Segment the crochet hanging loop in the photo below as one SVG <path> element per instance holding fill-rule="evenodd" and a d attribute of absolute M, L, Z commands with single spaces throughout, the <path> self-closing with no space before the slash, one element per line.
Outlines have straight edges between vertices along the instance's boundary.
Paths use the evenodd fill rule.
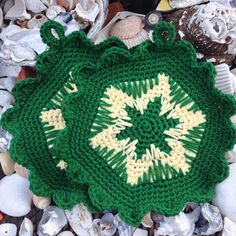
<path fill-rule="evenodd" d="M 176 32 L 174 27 L 171 23 L 163 21 L 161 23 L 157 24 L 153 32 L 153 39 L 156 45 L 160 48 L 167 48 L 172 46 L 175 40 L 176 36 Z"/>
<path fill-rule="evenodd" d="M 50 20 L 43 24 L 40 30 L 41 37 L 44 43 L 48 45 L 50 47 L 56 46 L 60 45 L 61 40 L 65 38 L 64 31 L 64 29 L 62 25 L 55 21 Z"/>

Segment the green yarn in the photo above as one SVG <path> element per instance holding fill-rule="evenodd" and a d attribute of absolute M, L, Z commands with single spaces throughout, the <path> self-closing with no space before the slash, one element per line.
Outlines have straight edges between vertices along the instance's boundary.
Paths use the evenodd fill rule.
<path fill-rule="evenodd" d="M 229 120 L 236 110 L 236 104 L 234 98 L 221 92 L 214 87 L 215 70 L 211 63 L 197 63 L 196 54 L 191 44 L 185 41 L 175 41 L 175 31 L 173 26 L 166 22 L 159 23 L 153 33 L 154 42 L 147 41 L 129 51 L 120 40 L 111 37 L 99 45 L 94 45 L 83 33 L 75 32 L 65 38 L 62 27 L 53 21 L 43 25 L 41 33 L 44 41 L 51 48 L 39 56 L 37 63 L 37 78 L 27 79 L 17 84 L 13 91 L 16 101 L 15 106 L 3 114 L 2 126 L 13 134 L 13 138 L 10 151 L 13 159 L 30 170 L 31 191 L 43 196 L 52 196 L 58 205 L 65 208 L 72 207 L 79 201 L 83 201 L 91 210 L 118 210 L 122 219 L 133 225 L 138 225 L 146 213 L 152 210 L 167 216 L 178 214 L 188 201 L 205 202 L 211 200 L 215 184 L 224 180 L 228 174 L 228 166 L 224 153 L 234 146 L 236 139 L 235 129 Z M 56 29 L 59 39 L 53 36 L 51 29 Z"/>

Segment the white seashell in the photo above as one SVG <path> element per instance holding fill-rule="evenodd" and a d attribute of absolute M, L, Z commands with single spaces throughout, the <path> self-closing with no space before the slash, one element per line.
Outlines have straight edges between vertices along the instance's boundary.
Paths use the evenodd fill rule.
<path fill-rule="evenodd" d="M 17 232 L 17 228 L 15 224 L 6 223 L 4 224 L 0 224 L 0 235 L 3 236 L 16 236 Z"/>
<path fill-rule="evenodd" d="M 75 205 L 73 209 L 71 211 L 67 210 L 66 209 L 65 213 L 70 225 L 75 233 L 78 235 L 82 235 L 84 236 L 89 235 L 89 231 L 92 226 L 92 216 L 91 214 L 85 206 L 81 203 L 76 205 Z"/>
<path fill-rule="evenodd" d="M 160 222 L 160 227 L 156 230 L 157 234 L 161 235 L 176 236 L 176 235 L 181 236 L 190 236 L 193 234 L 195 226 L 195 222 L 197 221 L 200 214 L 200 207 L 197 207 L 193 212 L 186 214 L 182 212 L 179 215 L 170 217 L 164 217 L 164 221 L 162 222 Z"/>
<path fill-rule="evenodd" d="M 22 166 L 17 163 L 15 163 L 14 168 L 15 171 L 17 175 L 22 176 L 20 177 L 28 178 L 29 174 L 29 172 L 26 168 Z"/>
<path fill-rule="evenodd" d="M 1 8 L 0 9 L 0 30 L 2 28 L 3 22 L 3 12 Z"/>
<path fill-rule="evenodd" d="M 82 25 L 77 22 L 77 21 L 73 19 L 74 20 L 72 20 L 67 24 L 65 26 L 65 35 L 67 36 L 71 33 L 75 31 L 80 31 L 82 29 Z"/>
<path fill-rule="evenodd" d="M 3 178 L 0 182 L 0 200 L 1 204 L 0 207 L 0 211 L 10 216 L 17 217 L 23 216 L 29 213 L 31 209 L 32 194 L 29 189 L 29 182 L 26 178 L 22 178 L 16 174 L 12 174 L 14 175 L 7 176 Z"/>
<path fill-rule="evenodd" d="M 101 30 L 104 23 L 107 15 L 108 9 L 109 0 L 96 0 L 96 2 L 98 5 L 99 9 L 99 13 L 96 18 L 95 22 L 90 29 L 87 35 L 87 37 L 93 39 L 97 33 Z"/>
<path fill-rule="evenodd" d="M 16 78 L 11 76 L 8 77 L 0 78 L 0 85 L 1 85 L 7 89 L 7 90 L 11 92 L 13 87 L 14 87 L 14 86 L 16 82 Z"/>
<path fill-rule="evenodd" d="M 142 230 L 144 229 L 137 228 L 133 234 L 133 236 L 148 236 L 148 231 L 146 230 Z"/>
<path fill-rule="evenodd" d="M 46 197 L 42 197 L 34 195 L 33 196 L 33 202 L 36 207 L 40 209 L 45 209 L 47 207 L 51 204 L 51 198 Z"/>
<path fill-rule="evenodd" d="M 47 21 L 47 17 L 45 15 L 41 14 L 38 14 L 36 15 L 31 19 L 27 22 L 27 25 L 29 29 L 36 28 L 40 28 L 44 22 L 45 23 Z"/>
<path fill-rule="evenodd" d="M 25 1 L 26 9 L 30 11 L 35 13 L 39 13 L 47 9 L 47 7 L 39 0 L 33 0 L 35 1 L 29 0 L 23 0 Z"/>
<path fill-rule="evenodd" d="M 226 93 L 233 95 L 234 94 L 234 90 L 232 80 L 230 74 L 229 66 L 227 64 L 223 63 L 223 64 L 216 65 L 215 67 L 217 75 L 215 79 L 215 87 L 216 87 L 223 92 Z"/>
<path fill-rule="evenodd" d="M 121 219 L 118 213 L 116 216 L 115 214 L 114 221 L 114 222 L 119 232 L 119 235 L 122 236 L 128 236 L 133 235 L 133 234 L 135 230 L 135 228 L 129 225 L 123 221 Z"/>
<path fill-rule="evenodd" d="M 54 5 L 50 6 L 47 10 L 46 13 L 47 18 L 51 20 L 55 19 L 57 15 L 61 12 L 66 12 L 66 10 L 62 7 L 58 5 Z"/>
<path fill-rule="evenodd" d="M 3 106 L 11 105 L 13 103 L 14 99 L 11 93 L 4 87 L 0 85 L 0 106 L 5 107 Z"/>
<path fill-rule="evenodd" d="M 11 49 L 12 51 L 10 53 L 12 60 L 16 62 L 20 62 L 26 60 L 34 61 L 36 58 L 36 54 L 33 49 L 16 44 L 17 45 L 11 45 Z"/>
<path fill-rule="evenodd" d="M 197 223 L 196 224 L 194 232 L 198 234 L 199 235 L 209 235 L 214 234 L 217 232 L 221 231 L 223 227 L 223 223 L 222 218 L 220 212 L 218 208 L 214 206 L 209 204 L 210 203 L 206 203 L 201 205 L 201 211 L 199 219 Z"/>
<path fill-rule="evenodd" d="M 112 213 L 106 213 L 101 219 L 97 219 L 93 220 L 93 224 L 92 231 L 90 229 L 90 234 L 94 235 L 105 236 L 113 236 L 115 233 L 117 229 L 114 223 L 114 217 Z"/>
<path fill-rule="evenodd" d="M 19 232 L 19 236 L 33 236 L 33 233 L 34 229 L 33 224 L 31 220 L 25 217 L 21 224 Z"/>
<path fill-rule="evenodd" d="M 17 20 L 15 19 L 22 20 L 26 20 L 24 19 L 28 20 L 32 17 L 31 16 L 30 14 L 26 12 L 26 8 L 24 0 L 15 0 L 14 3 L 14 4 L 8 11 L 5 16 L 5 19 L 12 20 Z"/>
<path fill-rule="evenodd" d="M 99 7 L 95 0 L 79 0 L 75 8 L 75 11 L 78 17 L 84 21 L 89 22 L 93 24 L 95 21 L 95 20 L 99 13 Z"/>
<path fill-rule="evenodd" d="M 67 220 L 65 216 L 65 214 L 63 210 L 57 207 L 53 206 L 50 206 L 46 208 L 45 207 L 44 212 L 42 218 L 38 226 L 38 230 L 37 232 L 38 236 L 43 236 L 47 235 L 50 236 L 54 236 L 58 234 L 63 227 L 67 224 Z"/>
<path fill-rule="evenodd" d="M 14 0 L 9 0 L 5 1 L 5 3 L 3 9 L 2 7 L 4 15 L 6 15 L 6 14 L 10 9 L 11 8 L 14 6 Z"/>
<path fill-rule="evenodd" d="M 234 221 L 236 221 L 236 202 L 235 198 L 236 194 L 235 182 L 236 176 L 236 163 L 234 163 L 229 165 L 229 168 L 230 172 L 228 178 L 222 182 L 216 185 L 215 190 L 215 195 L 213 199 L 213 204 L 218 207 L 222 215 L 223 215 L 229 218 Z"/>
<path fill-rule="evenodd" d="M 199 4 L 204 3 L 210 1 L 208 0 L 169 0 L 169 3 L 172 8 L 183 8 Z"/>
<path fill-rule="evenodd" d="M 224 226 L 222 236 L 233 236 L 235 234 L 236 230 L 236 222 L 235 222 L 231 220 L 227 217 L 225 217 L 224 220 Z"/>
<path fill-rule="evenodd" d="M 59 234 L 57 235 L 60 236 L 74 236 L 74 234 L 70 231 L 66 231 L 62 232 Z"/>
<path fill-rule="evenodd" d="M 10 175 L 14 173 L 14 167 L 15 163 L 7 153 L 0 153 L 0 161 L 2 169 L 5 175 Z"/>

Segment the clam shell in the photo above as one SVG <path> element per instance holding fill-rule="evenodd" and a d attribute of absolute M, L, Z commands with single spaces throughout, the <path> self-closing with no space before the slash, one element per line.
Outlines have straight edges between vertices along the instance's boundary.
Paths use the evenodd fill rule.
<path fill-rule="evenodd" d="M 19 236 L 33 236 L 33 233 L 34 229 L 33 224 L 31 220 L 25 217 L 21 224 L 19 232 Z"/>
<path fill-rule="evenodd" d="M 35 206 L 39 209 L 44 209 L 50 205 L 51 203 L 51 198 L 46 197 L 42 197 L 34 195 L 33 196 L 33 202 Z"/>
<path fill-rule="evenodd" d="M 124 40 L 127 39 L 133 38 L 140 33 L 140 32 L 143 28 L 144 24 L 143 26 L 142 18 L 141 18 L 137 16 L 130 16 L 118 22 L 112 26 L 109 32 L 109 35 L 119 37 L 117 38 L 124 39 Z"/>
<path fill-rule="evenodd" d="M 11 158 L 7 153 L 0 153 L 0 161 L 2 169 L 5 175 L 10 175 L 14 173 L 14 167 L 15 163 L 14 162 Z"/>
<path fill-rule="evenodd" d="M 6 223 L 4 224 L 0 224 L 0 235 L 3 236 L 16 236 L 17 232 L 17 228 L 15 224 Z"/>
<path fill-rule="evenodd" d="M 14 4 L 8 11 L 5 16 L 5 19 L 12 20 L 17 20 L 15 19 L 23 20 L 27 19 L 28 21 L 31 17 L 31 15 L 30 14 L 26 12 L 26 6 L 24 0 L 15 0 L 14 3 Z"/>
<path fill-rule="evenodd" d="M 208 0 L 169 0 L 169 3 L 172 8 L 183 8 L 199 4 L 204 3 L 210 1 Z"/>
<path fill-rule="evenodd" d="M 95 20 L 99 13 L 99 7 L 95 0 L 79 0 L 75 8 L 75 12 L 76 12 L 78 17 L 84 21 L 91 22 L 92 24 L 96 21 Z"/>
<path fill-rule="evenodd" d="M 16 174 L 12 174 L 14 175 L 7 176 L 3 178 L 0 182 L 0 211 L 10 216 L 16 217 L 20 217 L 25 215 L 29 213 L 31 209 L 32 195 L 32 194 L 29 189 L 29 182 L 26 178 L 22 178 Z"/>
<path fill-rule="evenodd" d="M 40 1 L 42 0 L 23 0 L 25 1 L 26 9 L 30 11 L 35 13 L 39 13 L 46 10 L 48 8 Z"/>

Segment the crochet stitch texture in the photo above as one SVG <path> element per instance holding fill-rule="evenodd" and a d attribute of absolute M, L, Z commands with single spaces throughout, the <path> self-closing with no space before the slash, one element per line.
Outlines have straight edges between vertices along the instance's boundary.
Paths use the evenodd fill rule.
<path fill-rule="evenodd" d="M 37 74 L 37 78 L 28 78 L 16 84 L 13 90 L 13 94 L 15 98 L 15 103 L 13 108 L 6 111 L 1 121 L 1 125 L 13 134 L 13 139 L 11 143 L 10 152 L 11 157 L 18 163 L 30 170 L 30 187 L 33 192 L 40 196 L 51 196 L 58 205 L 64 208 L 71 208 L 81 200 L 92 209 L 94 209 L 87 194 L 88 191 L 86 186 L 79 185 L 71 182 L 63 170 L 63 162 L 58 162 L 52 155 L 51 150 L 58 131 L 66 126 L 64 120 L 61 114 L 61 101 L 69 94 L 77 90 L 76 86 L 70 82 L 71 78 L 70 71 L 78 62 L 96 61 L 99 56 L 103 53 L 105 49 L 115 45 L 124 46 L 116 37 L 104 42 L 94 49 L 94 45 L 86 36 L 83 32 L 75 32 L 67 37 L 64 36 L 64 29 L 59 23 L 52 21 L 47 21 L 41 28 L 41 36 L 44 42 L 50 47 L 49 50 L 38 56 L 36 68 Z M 59 38 L 53 37 L 52 30 L 55 30 Z"/>
<path fill-rule="evenodd" d="M 236 140 L 236 132 L 229 118 L 236 112 L 236 106 L 234 98 L 221 92 L 214 87 L 215 70 L 211 63 L 197 62 L 196 54 L 191 44 L 185 41 L 175 41 L 175 31 L 172 25 L 166 22 L 159 23 L 153 33 L 153 42 L 147 41 L 130 50 L 119 40 L 113 37 L 98 45 L 94 45 L 83 33 L 77 32 L 65 37 L 62 27 L 54 22 L 48 22 L 42 26 L 42 39 L 51 47 L 48 51 L 39 56 L 37 63 L 37 78 L 27 79 L 17 84 L 13 92 L 16 102 L 13 108 L 3 114 L 2 126 L 13 134 L 13 138 L 10 151 L 13 159 L 30 170 L 31 190 L 39 195 L 52 196 L 58 205 L 69 209 L 82 200 L 92 211 L 117 210 L 125 221 L 133 225 L 138 225 L 146 213 L 152 210 L 168 216 L 178 214 L 188 201 L 201 202 L 209 201 L 212 197 L 215 184 L 225 179 L 228 174 L 228 165 L 224 153 L 233 147 Z M 53 36 L 51 29 L 56 29 L 59 39 Z"/>
<path fill-rule="evenodd" d="M 232 148 L 236 138 L 235 130 L 229 118 L 235 113 L 236 106 L 234 98 L 221 92 L 214 87 L 215 68 L 212 64 L 205 62 L 197 63 L 196 54 L 191 44 L 185 41 L 175 41 L 175 31 L 173 26 L 166 22 L 161 22 L 155 29 L 153 33 L 153 42 L 147 41 L 131 50 L 118 47 L 113 47 L 105 51 L 97 62 L 74 67 L 71 73 L 78 88 L 77 92 L 69 95 L 62 103 L 62 109 L 66 122 L 66 128 L 58 134 L 53 148 L 56 158 L 67 163 L 65 171 L 75 183 L 89 185 L 89 195 L 94 206 L 101 210 L 110 209 L 118 210 L 122 218 L 127 222 L 133 225 L 138 225 L 146 213 L 152 210 L 165 215 L 177 215 L 188 201 L 201 202 L 208 201 L 212 199 L 215 184 L 225 179 L 228 174 L 228 164 L 224 154 L 228 149 Z"/>

